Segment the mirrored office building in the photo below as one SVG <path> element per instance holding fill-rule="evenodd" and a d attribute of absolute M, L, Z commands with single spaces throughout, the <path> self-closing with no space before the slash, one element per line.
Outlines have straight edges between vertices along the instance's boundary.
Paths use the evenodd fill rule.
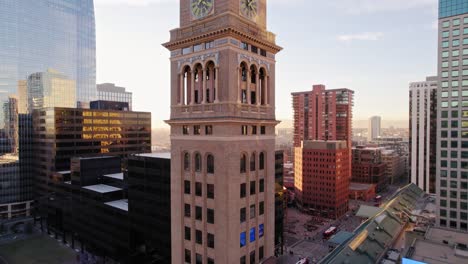
<path fill-rule="evenodd" d="M 0 181 L 0 219 L 23 215 L 27 215 L 28 201 L 33 199 L 30 164 L 33 157 L 30 153 L 32 140 L 32 131 L 31 110 L 38 107 L 89 107 L 89 102 L 97 99 L 96 79 L 94 0 L 0 0 L 0 165 L 0 175 L 9 175 Z M 62 105 L 64 101 L 68 105 Z M 11 204 L 15 204 L 13 210 Z"/>

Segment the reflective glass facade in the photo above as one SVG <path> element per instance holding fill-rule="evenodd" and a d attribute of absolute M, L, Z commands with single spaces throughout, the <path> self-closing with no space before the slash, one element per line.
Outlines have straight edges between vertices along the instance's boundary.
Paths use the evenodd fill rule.
<path fill-rule="evenodd" d="M 468 0 L 439 0 L 439 18 L 449 17 L 458 15 L 466 13 L 468 13 Z"/>
<path fill-rule="evenodd" d="M 28 200 L 32 198 L 30 175 L 31 154 L 25 152 L 31 149 L 32 135 L 32 125 L 30 112 L 33 107 L 31 103 L 47 102 L 42 106 L 64 106 L 47 103 L 51 100 L 57 102 L 71 102 L 81 107 L 87 107 L 90 101 L 97 99 L 96 81 L 94 0 L 0 0 L 0 165 L 0 175 L 6 174 L 11 175 L 9 182 L 0 182 L 0 204 Z M 60 100 L 53 100 L 57 96 L 56 92 L 60 92 Z M 49 78 L 51 75 L 61 76 L 58 78 Z"/>

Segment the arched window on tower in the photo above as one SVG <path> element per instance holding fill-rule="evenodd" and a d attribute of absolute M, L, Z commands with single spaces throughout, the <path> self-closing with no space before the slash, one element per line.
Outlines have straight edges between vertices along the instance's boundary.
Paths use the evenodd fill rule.
<path fill-rule="evenodd" d="M 189 153 L 185 153 L 184 156 L 184 170 L 186 171 L 190 171 L 190 155 Z"/>
<path fill-rule="evenodd" d="M 265 156 L 264 152 L 261 152 L 259 156 L 259 168 L 260 170 L 264 170 L 265 166 Z"/>
<path fill-rule="evenodd" d="M 256 169 L 256 157 L 255 153 L 253 153 L 250 158 L 250 171 L 255 171 Z"/>
<path fill-rule="evenodd" d="M 266 74 L 266 70 L 263 68 L 261 68 L 259 73 L 259 77 L 260 83 L 258 86 L 260 90 L 261 91 L 258 91 L 260 103 L 262 105 L 266 105 L 267 103 L 267 88 L 268 90 L 266 83 L 267 79 Z"/>
<path fill-rule="evenodd" d="M 258 91 L 256 90 L 258 89 L 257 82 L 257 76 L 258 74 L 257 69 L 253 64 L 250 68 L 251 85 L 250 90 L 250 104 L 256 104 Z"/>
<path fill-rule="evenodd" d="M 212 174 L 214 174 L 214 156 L 210 154 L 207 157 L 207 173 Z"/>
<path fill-rule="evenodd" d="M 244 154 L 242 154 L 240 160 L 240 173 L 246 173 L 247 161 L 247 156 Z"/>
<path fill-rule="evenodd" d="M 247 65 L 243 62 L 240 67 L 240 75 L 241 81 L 239 89 L 240 89 L 240 99 L 241 103 L 246 104 L 247 104 L 248 100 L 247 99 L 247 84 L 248 72 Z"/>
<path fill-rule="evenodd" d="M 202 159 L 200 153 L 196 153 L 195 156 L 195 171 L 197 172 L 201 172 L 202 168 Z"/>

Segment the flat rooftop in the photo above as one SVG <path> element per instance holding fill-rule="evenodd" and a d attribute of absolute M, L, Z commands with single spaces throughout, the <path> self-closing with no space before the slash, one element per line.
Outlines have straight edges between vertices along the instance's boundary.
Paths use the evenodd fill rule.
<path fill-rule="evenodd" d="M 411 259 L 419 261 L 426 263 L 437 264 L 445 264 L 466 263 L 468 262 L 467 258 L 455 255 L 455 250 L 452 246 L 448 245 L 444 245 L 427 240 L 417 240 L 414 246 L 415 250 L 411 258 Z"/>
<path fill-rule="evenodd" d="M 112 174 L 102 175 L 105 177 L 119 180 L 123 180 L 124 178 L 124 174 L 122 173 L 114 173 L 116 174 Z"/>
<path fill-rule="evenodd" d="M 137 154 L 134 156 L 141 157 L 155 158 L 166 159 L 171 159 L 171 153 L 169 152 L 166 152 L 162 153 L 147 153 Z"/>
<path fill-rule="evenodd" d="M 96 192 L 101 193 L 108 193 L 113 192 L 120 191 L 123 189 L 107 185 L 101 184 L 97 184 L 99 185 L 94 185 L 82 187 L 85 189 Z"/>
<path fill-rule="evenodd" d="M 432 240 L 439 242 L 443 242 L 444 240 L 448 241 L 452 243 L 462 243 L 467 244 L 468 242 L 468 233 L 457 232 L 455 231 L 438 228 L 431 228 L 428 233 L 427 235 L 427 239 Z"/>
<path fill-rule="evenodd" d="M 123 199 L 121 200 L 117 200 L 105 203 L 107 205 L 124 211 L 128 211 L 128 201 L 127 199 Z"/>
<path fill-rule="evenodd" d="M 351 182 L 350 185 L 350 190 L 360 190 L 362 191 L 371 189 L 375 187 L 375 185 L 371 184 L 365 184 L 361 183 Z"/>

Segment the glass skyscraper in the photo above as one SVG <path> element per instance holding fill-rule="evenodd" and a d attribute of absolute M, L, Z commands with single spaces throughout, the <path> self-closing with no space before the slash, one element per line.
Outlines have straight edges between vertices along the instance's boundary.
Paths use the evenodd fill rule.
<path fill-rule="evenodd" d="M 10 206 L 4 205 L 32 199 L 32 183 L 30 179 L 28 166 L 31 162 L 32 156 L 27 153 L 31 148 L 32 139 L 30 110 L 34 108 L 28 105 L 33 101 L 45 99 L 37 98 L 37 94 L 46 94 L 47 91 L 38 91 L 38 85 L 33 85 L 32 79 L 36 78 L 39 73 L 55 73 L 65 80 L 64 86 L 60 87 L 60 82 L 55 82 L 55 90 L 63 92 L 64 100 L 75 100 L 76 106 L 87 108 L 90 101 L 97 99 L 96 80 L 96 54 L 94 7 L 93 0 L 0 0 L 0 176 L 8 175 L 8 177 L 0 177 L 0 219 L 12 216 Z M 22 205 L 15 205 L 19 212 Z"/>
<path fill-rule="evenodd" d="M 437 219 L 437 226 L 459 230 L 468 231 L 468 0 L 439 0 L 438 70 L 439 84 L 437 91 L 437 106 L 438 110 L 437 117 L 437 155 L 436 188 L 438 210 Z"/>

